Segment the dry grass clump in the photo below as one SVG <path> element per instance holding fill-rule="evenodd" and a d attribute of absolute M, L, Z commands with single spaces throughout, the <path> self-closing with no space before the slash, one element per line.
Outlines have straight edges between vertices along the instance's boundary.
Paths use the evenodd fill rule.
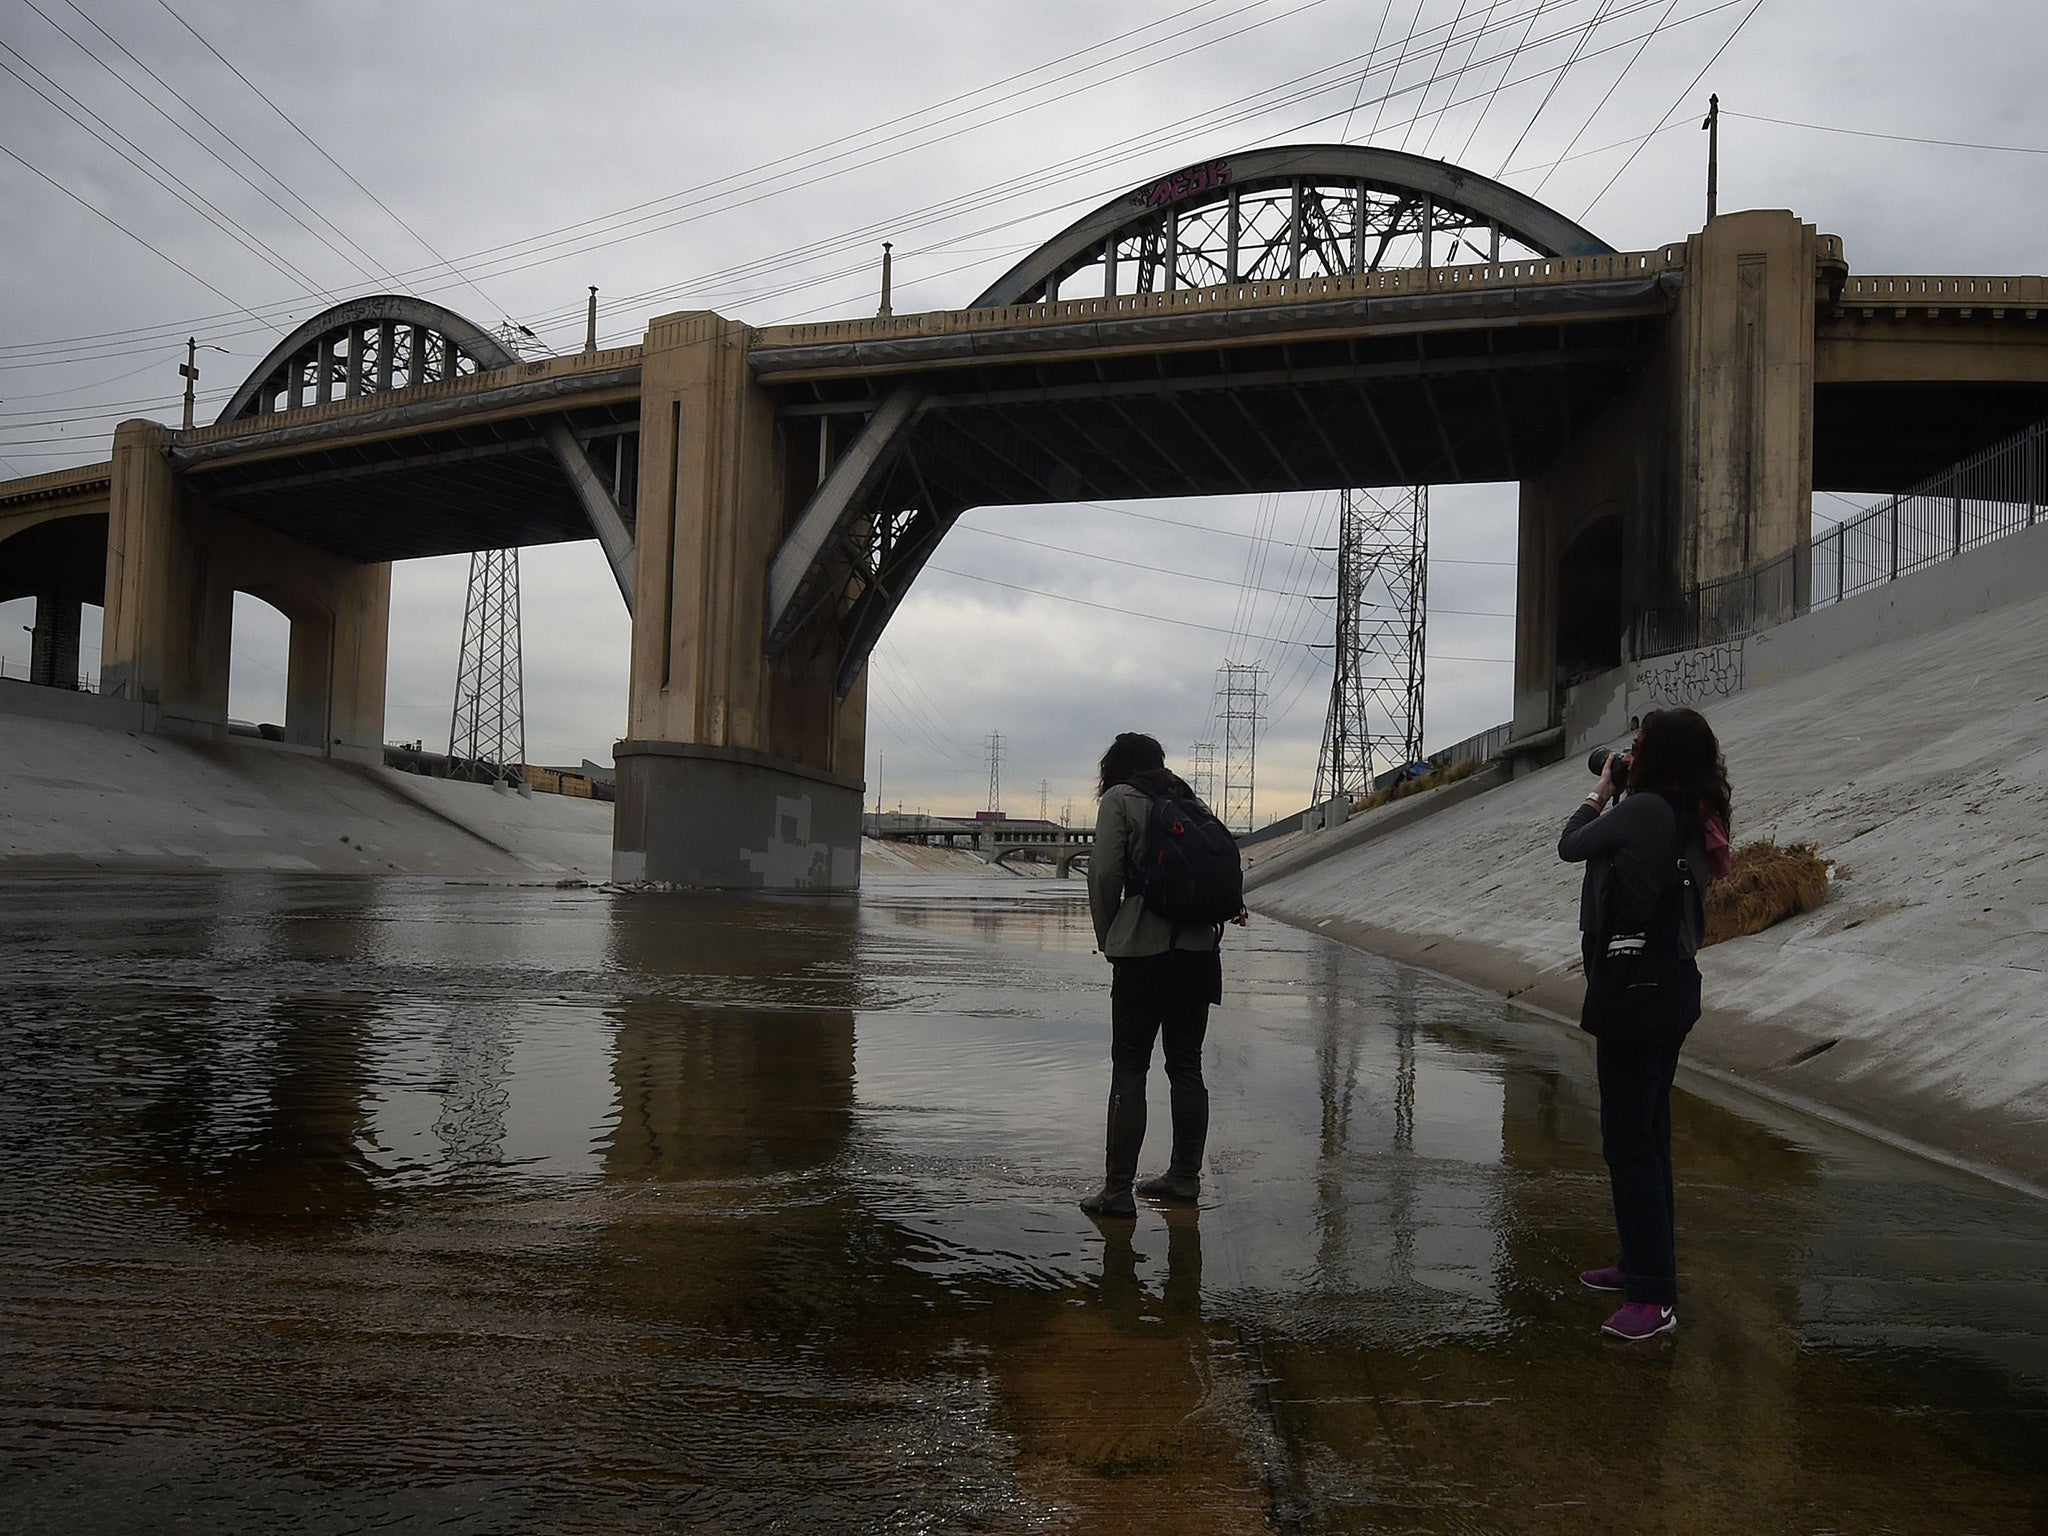
<path fill-rule="evenodd" d="M 1380 807 L 1393 801 L 1459 781 L 1473 774 L 1482 765 L 1468 761 L 1435 770 L 1416 778 L 1397 781 L 1354 802 L 1352 814 Z"/>
<path fill-rule="evenodd" d="M 1811 844 L 1792 844 L 1782 849 L 1769 840 L 1747 843 L 1733 851 L 1731 874 L 1709 886 L 1705 897 L 1706 929 L 1704 944 L 1710 945 L 1763 930 L 1788 917 L 1815 909 L 1828 898 L 1832 866 Z"/>

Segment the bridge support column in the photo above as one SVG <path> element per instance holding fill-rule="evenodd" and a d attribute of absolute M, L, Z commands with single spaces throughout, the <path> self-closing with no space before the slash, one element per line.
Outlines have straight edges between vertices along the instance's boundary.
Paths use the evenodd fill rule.
<path fill-rule="evenodd" d="M 116 431 L 111 485 L 102 688 L 107 693 L 144 702 L 153 729 L 217 740 L 226 738 L 234 593 L 245 590 L 277 607 L 291 621 L 285 739 L 338 759 L 381 763 L 388 638 L 390 566 L 349 561 L 216 511 L 184 492 L 162 450 L 166 430 L 154 422 L 130 421 Z"/>
<path fill-rule="evenodd" d="M 865 680 L 842 703 L 835 691 L 836 652 L 821 630 L 801 635 L 772 662 L 763 655 L 767 567 L 809 489 L 765 394 L 753 384 L 747 362 L 751 331 L 706 311 L 654 319 L 644 343 L 632 668 L 627 735 L 615 748 L 618 776 L 613 869 L 617 881 L 726 889 L 849 890 L 858 885 L 865 708 Z"/>
<path fill-rule="evenodd" d="M 1642 646 L 1662 648 L 1658 634 L 1630 628 L 1638 617 L 1702 586 L 1743 575 L 1802 548 L 1811 531 L 1815 311 L 1824 251 L 1814 229 L 1784 210 L 1759 210 L 1722 215 L 1688 240 L 1681 291 L 1654 358 L 1625 394 L 1574 435 L 1550 466 L 1521 483 L 1514 734 L 1527 738 L 1561 722 L 1562 691 L 1574 678 L 1613 667 Z M 1807 572 L 1787 567 L 1779 580 L 1731 583 L 1724 593 L 1701 594 L 1703 628 L 1789 619 L 1807 602 Z"/>
<path fill-rule="evenodd" d="M 1666 402 L 1659 389 L 1638 389 L 1624 396 L 1571 442 L 1551 467 L 1521 482 L 1513 736 L 1532 737 L 1559 723 L 1561 691 L 1576 676 L 1608 669 L 1623 660 L 1630 615 L 1654 592 L 1661 514 L 1668 501 Z"/>
<path fill-rule="evenodd" d="M 1689 239 L 1678 325 L 1677 469 L 1679 581 L 1687 587 L 1714 582 L 1750 571 L 1792 551 L 1811 535 L 1815 320 L 1821 249 L 1815 229 L 1785 210 L 1753 210 L 1718 217 Z M 1772 620 L 1793 616 L 1789 611 L 1760 616 Z"/>
<path fill-rule="evenodd" d="M 78 686 L 83 605 L 81 600 L 56 593 L 43 593 L 36 596 L 34 623 L 31 638 L 31 683 L 74 689 Z"/>

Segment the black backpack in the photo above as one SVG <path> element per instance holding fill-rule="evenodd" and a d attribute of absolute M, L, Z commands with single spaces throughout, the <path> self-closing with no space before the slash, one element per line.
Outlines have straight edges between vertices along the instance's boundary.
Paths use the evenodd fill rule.
<path fill-rule="evenodd" d="M 1132 880 L 1148 909 L 1175 926 L 1219 925 L 1235 919 L 1243 909 L 1243 871 L 1236 837 L 1199 799 L 1133 785 L 1151 802 L 1140 859 Z"/>

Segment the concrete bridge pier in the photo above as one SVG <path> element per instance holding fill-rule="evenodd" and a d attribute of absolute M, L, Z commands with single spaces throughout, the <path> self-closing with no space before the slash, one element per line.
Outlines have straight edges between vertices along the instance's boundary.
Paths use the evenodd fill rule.
<path fill-rule="evenodd" d="M 185 490 L 163 452 L 166 428 L 138 419 L 117 428 L 111 470 L 102 692 L 149 705 L 155 730 L 219 740 L 227 731 L 234 593 L 243 590 L 272 604 L 290 620 L 285 740 L 340 760 L 381 763 L 389 621 L 390 565 L 350 561 L 215 510 Z"/>
<path fill-rule="evenodd" d="M 1677 591 L 1741 574 L 1797 549 L 1811 532 L 1816 307 L 1847 274 L 1838 244 L 1785 210 L 1754 210 L 1720 216 L 1686 241 L 1679 293 L 1646 376 L 1593 421 L 1578 428 L 1551 466 L 1522 483 L 1515 720 L 1516 736 L 1531 736 L 1559 723 L 1561 690 L 1573 677 L 1619 664 L 1627 644 L 1627 618 Z M 1807 601 L 1804 571 L 1784 584 L 1786 618 Z"/>
<path fill-rule="evenodd" d="M 75 688 L 79 677 L 83 601 L 54 591 L 36 595 L 31 644 L 31 664 L 30 681 L 38 685 Z"/>
<path fill-rule="evenodd" d="M 727 889 L 850 890 L 858 886 L 866 686 L 864 676 L 842 701 L 835 690 L 837 646 L 822 624 L 771 660 L 763 655 L 767 567 L 816 480 L 815 446 L 792 441 L 748 368 L 749 328 L 705 311 L 655 318 L 644 342 L 633 637 L 627 737 L 615 746 L 618 780 L 613 872 L 616 880 Z"/>

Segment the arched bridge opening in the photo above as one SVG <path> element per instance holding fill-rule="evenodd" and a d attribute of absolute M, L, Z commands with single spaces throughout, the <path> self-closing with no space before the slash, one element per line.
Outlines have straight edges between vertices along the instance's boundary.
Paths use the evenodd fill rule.
<path fill-rule="evenodd" d="M 948 529 L 970 507 L 1519 479 L 1547 464 L 1574 425 L 1599 411 L 1647 356 L 1669 293 L 1641 260 L 1619 257 L 1590 232 L 1504 185 L 1419 156 L 1348 146 L 1292 146 L 1204 162 L 1101 205 L 1013 267 L 962 313 L 914 330 L 878 322 L 861 334 L 799 334 L 751 353 L 754 376 L 775 393 L 795 463 L 815 463 L 818 478 L 770 568 L 766 645 L 773 656 L 820 617 L 832 633 L 837 688 L 851 690 L 889 618 Z M 1526 273 L 1549 279 L 1529 292 L 1502 279 Z"/>
<path fill-rule="evenodd" d="M 90 690 L 96 686 L 98 666 L 98 620 L 104 603 L 109 519 L 103 507 L 81 512 L 60 504 L 10 516 L 0 507 L 0 616 L 11 622 L 16 611 L 30 617 L 27 667 L 0 670 L 0 674 L 51 687 Z"/>
<path fill-rule="evenodd" d="M 273 348 L 230 399 L 212 430 L 188 435 L 169 450 L 193 490 L 219 509 L 346 559 L 380 561 L 597 538 L 631 607 L 632 512 L 637 500 L 637 380 L 624 368 L 609 394 L 580 371 L 565 380 L 521 359 L 504 341 L 449 309 L 405 295 L 375 295 L 336 306 L 307 321 Z"/>

